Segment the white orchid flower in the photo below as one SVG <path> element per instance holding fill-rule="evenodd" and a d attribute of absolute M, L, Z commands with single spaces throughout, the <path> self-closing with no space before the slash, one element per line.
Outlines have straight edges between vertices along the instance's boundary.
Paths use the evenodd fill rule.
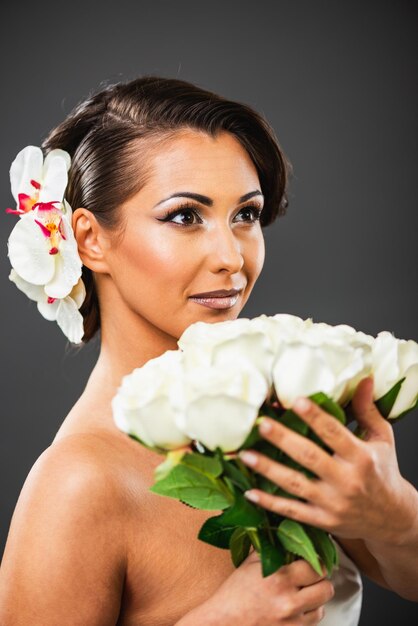
<path fill-rule="evenodd" d="M 48 297 L 62 300 L 70 293 L 81 277 L 82 263 L 78 253 L 77 244 L 71 224 L 72 209 L 69 204 L 63 197 L 68 180 L 67 172 L 70 165 L 70 155 L 63 150 L 56 149 L 49 152 L 44 162 L 41 149 L 34 146 L 28 146 L 19 152 L 10 169 L 10 178 L 13 195 L 19 204 L 17 210 L 7 209 L 7 212 L 18 214 L 20 219 L 11 232 L 8 242 L 8 254 L 12 267 L 23 280 L 33 285 L 42 285 Z"/>
<path fill-rule="evenodd" d="M 51 297 L 47 295 L 44 289 L 41 285 L 35 285 L 28 282 L 21 278 L 13 268 L 9 275 L 9 279 L 28 297 L 32 300 L 37 302 L 37 307 L 42 316 L 49 321 L 56 321 L 63 332 L 72 343 L 81 343 L 84 332 L 83 318 L 78 309 L 79 309 L 85 298 L 86 293 L 84 284 L 81 278 L 66 297 L 61 299 Z"/>
<path fill-rule="evenodd" d="M 61 203 L 68 180 L 67 173 L 70 167 L 71 158 L 68 152 L 60 149 L 51 150 L 44 159 L 42 149 L 36 146 L 29 145 L 22 149 L 17 155 L 11 165 L 10 172 L 11 192 L 17 203 L 17 209 L 5 209 L 9 213 L 14 213 L 22 216 L 32 210 L 34 205 L 39 202 L 44 203 L 57 201 Z"/>

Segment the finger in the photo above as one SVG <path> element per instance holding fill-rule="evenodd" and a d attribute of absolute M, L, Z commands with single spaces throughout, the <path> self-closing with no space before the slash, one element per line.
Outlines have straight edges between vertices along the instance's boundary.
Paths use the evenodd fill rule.
<path fill-rule="evenodd" d="M 308 562 L 305 559 L 300 558 L 287 565 L 281 567 L 278 571 L 283 573 L 286 577 L 290 577 L 291 584 L 292 584 L 298 587 L 303 587 L 311 585 L 325 579 L 327 573 L 325 566 L 322 566 L 322 575 L 318 574 Z"/>
<path fill-rule="evenodd" d="M 308 611 L 313 610 L 326 603 L 333 597 L 335 592 L 333 584 L 328 580 L 326 579 L 311 585 L 303 587 L 297 592 L 298 601 L 302 607 L 302 611 Z"/>
<path fill-rule="evenodd" d="M 352 405 L 353 411 L 360 426 L 366 430 L 365 441 L 370 440 L 378 440 L 393 441 L 394 438 L 392 425 L 379 412 L 373 400 L 373 377 L 369 376 L 361 381 L 358 385 L 352 400 Z"/>
<path fill-rule="evenodd" d="M 357 458 L 359 449 L 359 440 L 351 431 L 336 418 L 325 411 L 314 402 L 307 398 L 298 398 L 292 406 L 292 410 L 300 416 L 320 438 L 325 443 L 336 453 L 343 458 L 352 461 Z"/>
<path fill-rule="evenodd" d="M 315 626 L 322 620 L 326 613 L 324 605 L 313 610 L 306 612 L 302 614 L 302 623 L 307 626 L 313 625 Z"/>
<path fill-rule="evenodd" d="M 332 524 L 325 510 L 315 505 L 302 502 L 292 498 L 273 495 L 261 490 L 256 489 L 252 489 L 244 492 L 244 496 L 253 502 L 255 502 L 260 506 L 278 514 L 284 517 L 288 517 L 297 521 L 320 527 L 329 532 L 333 529 Z"/>
<path fill-rule="evenodd" d="M 342 475 L 343 469 L 332 456 L 323 450 L 313 442 L 280 423 L 268 417 L 263 416 L 260 422 L 259 431 L 262 436 L 283 451 L 294 460 L 313 472 L 318 476 L 333 484 L 338 483 Z"/>
<path fill-rule="evenodd" d="M 320 481 L 316 479 L 310 479 L 301 472 L 292 469 L 282 464 L 272 460 L 268 457 L 253 450 L 240 451 L 239 456 L 244 463 L 255 469 L 256 472 L 261 474 L 288 492 L 294 495 L 314 503 L 320 503 L 321 499 L 320 489 L 319 485 Z"/>

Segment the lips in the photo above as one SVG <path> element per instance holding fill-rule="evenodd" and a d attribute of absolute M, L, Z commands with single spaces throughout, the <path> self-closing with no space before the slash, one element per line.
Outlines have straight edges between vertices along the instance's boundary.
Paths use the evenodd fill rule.
<path fill-rule="evenodd" d="M 234 289 L 226 290 L 222 289 L 209 292 L 204 292 L 196 294 L 189 296 L 191 298 L 222 298 L 227 297 L 234 296 L 240 293 L 244 289 L 243 288 L 239 289 Z"/>

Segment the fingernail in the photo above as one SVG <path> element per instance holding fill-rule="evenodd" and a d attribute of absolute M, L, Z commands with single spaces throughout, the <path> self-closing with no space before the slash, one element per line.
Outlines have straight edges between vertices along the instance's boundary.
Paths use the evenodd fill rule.
<path fill-rule="evenodd" d="M 297 411 L 305 412 L 306 411 L 310 408 L 311 404 L 309 400 L 306 398 L 302 397 L 297 399 L 293 405 L 293 408 Z"/>
<path fill-rule="evenodd" d="M 238 456 L 246 463 L 252 466 L 254 466 L 257 462 L 257 455 L 249 451 L 241 451 Z"/>
<path fill-rule="evenodd" d="M 259 426 L 259 430 L 262 434 L 266 434 L 272 430 L 272 424 L 265 418 L 263 418 L 260 422 Z"/>
<path fill-rule="evenodd" d="M 254 502 L 258 502 L 259 500 L 259 498 L 258 494 L 252 491 L 245 491 L 244 494 L 245 497 L 250 500 Z"/>

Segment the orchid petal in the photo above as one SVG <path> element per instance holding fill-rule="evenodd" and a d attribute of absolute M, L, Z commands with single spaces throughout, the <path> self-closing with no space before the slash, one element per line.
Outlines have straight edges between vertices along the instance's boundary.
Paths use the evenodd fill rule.
<path fill-rule="evenodd" d="M 73 288 L 70 294 L 70 297 L 74 300 L 76 304 L 78 309 L 80 308 L 85 299 L 86 295 L 86 291 L 84 283 L 82 279 L 80 278 L 76 285 Z"/>
<path fill-rule="evenodd" d="M 30 145 L 22 149 L 17 155 L 11 165 L 10 170 L 10 178 L 12 194 L 18 204 L 18 193 L 24 193 L 32 197 L 34 194 L 34 187 L 30 184 L 31 178 L 39 182 L 42 174 L 43 156 L 41 148 Z"/>
<path fill-rule="evenodd" d="M 51 303 L 48 302 L 46 295 L 44 291 L 44 298 L 38 301 L 37 306 L 38 310 L 44 318 L 50 321 L 57 321 L 57 316 L 61 301 L 58 299 Z"/>
<path fill-rule="evenodd" d="M 12 266 L 21 277 L 28 282 L 37 285 L 48 283 L 53 278 L 55 269 L 55 261 L 53 255 L 49 255 L 49 250 L 48 241 L 35 221 L 31 212 L 21 217 L 10 234 L 8 242 L 8 255 Z"/>
<path fill-rule="evenodd" d="M 39 195 L 39 202 L 46 202 L 57 201 L 61 202 L 68 182 L 67 167 L 67 159 L 59 154 L 52 154 L 53 150 L 45 159 L 43 170 L 42 186 Z"/>
<path fill-rule="evenodd" d="M 68 202 L 64 197 L 63 199 L 63 206 L 62 210 L 67 219 L 68 219 L 69 223 L 71 223 L 72 213 L 73 213 L 71 205 Z"/>
<path fill-rule="evenodd" d="M 47 299 L 44 289 L 42 285 L 35 285 L 25 280 L 12 268 L 9 275 L 9 279 L 28 297 L 32 300 L 38 302 L 41 298 Z"/>
<path fill-rule="evenodd" d="M 59 254 L 55 255 L 55 271 L 54 275 L 45 285 L 45 291 L 48 296 L 59 298 L 63 298 L 70 294 L 71 290 L 77 283 L 81 275 L 82 263 L 78 254 L 77 243 L 75 239 L 74 234 L 71 228 L 67 228 L 68 239 L 60 241 Z M 66 221 L 63 217 L 63 223 Z"/>
<path fill-rule="evenodd" d="M 45 158 L 43 168 L 44 166 L 44 173 L 49 167 L 51 160 L 57 157 L 64 159 L 67 171 L 69 170 L 71 163 L 71 158 L 70 154 L 66 151 L 61 149 L 55 149 L 50 150 Z"/>
<path fill-rule="evenodd" d="M 58 309 L 57 317 L 56 321 L 63 332 L 72 343 L 80 343 L 84 334 L 83 318 L 78 310 L 76 302 L 70 297 L 68 296 L 61 300 Z"/>

